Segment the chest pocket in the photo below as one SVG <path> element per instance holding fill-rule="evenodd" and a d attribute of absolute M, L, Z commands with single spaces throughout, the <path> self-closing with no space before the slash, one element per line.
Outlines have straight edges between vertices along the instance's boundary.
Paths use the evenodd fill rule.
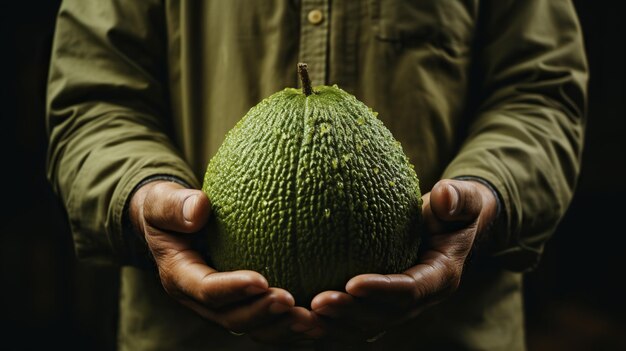
<path fill-rule="evenodd" d="M 404 45 L 413 46 L 428 43 L 442 48 L 456 56 L 465 54 L 470 45 L 473 34 L 473 18 L 470 1 L 458 0 L 369 0 L 369 13 L 374 36 L 379 40 L 400 43 Z"/>

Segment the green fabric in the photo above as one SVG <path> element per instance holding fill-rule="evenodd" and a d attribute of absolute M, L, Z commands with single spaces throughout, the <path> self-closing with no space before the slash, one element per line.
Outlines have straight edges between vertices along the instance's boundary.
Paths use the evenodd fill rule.
<path fill-rule="evenodd" d="M 142 180 L 153 175 L 171 175 L 197 187 L 210 157 L 215 153 L 228 130 L 257 102 L 282 88 L 297 85 L 296 62 L 308 62 L 313 84 L 337 84 L 380 113 L 379 117 L 403 145 L 417 171 L 424 193 L 441 177 L 474 176 L 486 180 L 499 192 L 503 209 L 502 225 L 476 258 L 475 273 L 464 276 L 464 287 L 454 298 L 370 346 L 384 349 L 391 346 L 394 334 L 405 340 L 407 349 L 424 344 L 462 345 L 469 349 L 511 350 L 524 348 L 520 273 L 535 266 L 545 243 L 570 203 L 579 170 L 584 128 L 587 70 L 579 24 L 570 0 L 488 0 L 252 1 L 66 0 L 59 11 L 49 76 L 47 121 L 50 137 L 47 174 L 67 209 L 79 258 L 124 263 L 129 254 L 122 228 L 123 211 L 132 190 Z M 194 344 L 201 350 L 219 344 L 227 348 L 232 337 L 210 324 L 190 317 L 161 293 L 155 273 L 124 267 L 120 323 L 121 349 L 169 349 L 162 345 Z M 320 9 L 324 18 L 317 24 L 309 22 L 309 11 Z M 184 319 L 187 328 L 172 327 Z"/>

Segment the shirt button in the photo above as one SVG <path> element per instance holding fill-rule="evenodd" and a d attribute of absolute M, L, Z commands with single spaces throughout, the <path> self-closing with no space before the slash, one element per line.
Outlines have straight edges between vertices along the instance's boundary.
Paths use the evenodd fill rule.
<path fill-rule="evenodd" d="M 314 25 L 320 24 L 323 20 L 323 14 L 321 10 L 315 9 L 316 10 L 311 10 L 308 14 L 307 18 L 310 23 Z"/>

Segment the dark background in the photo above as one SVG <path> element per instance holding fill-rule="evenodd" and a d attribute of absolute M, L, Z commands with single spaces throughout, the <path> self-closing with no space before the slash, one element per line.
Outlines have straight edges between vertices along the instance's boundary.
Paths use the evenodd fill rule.
<path fill-rule="evenodd" d="M 58 199 L 53 195 L 45 177 L 46 136 L 44 118 L 45 82 L 55 15 L 59 0 L 4 1 L 0 6 L 0 58 L 2 63 L 0 86 L 0 165 L 2 212 L 0 223 L 0 349 L 13 350 L 60 347 L 64 349 L 110 350 L 114 348 L 116 311 L 117 275 L 115 268 L 87 266 L 76 262 L 65 216 Z M 626 290 L 624 282 L 625 231 L 622 227 L 626 208 L 622 199 L 626 193 L 626 96 L 625 81 L 626 16 L 606 1 L 575 0 L 583 28 L 591 70 L 589 118 L 583 166 L 578 189 L 569 211 L 546 249 L 544 258 L 537 271 L 527 274 L 525 287 L 528 343 L 530 350 L 626 350 Z"/>

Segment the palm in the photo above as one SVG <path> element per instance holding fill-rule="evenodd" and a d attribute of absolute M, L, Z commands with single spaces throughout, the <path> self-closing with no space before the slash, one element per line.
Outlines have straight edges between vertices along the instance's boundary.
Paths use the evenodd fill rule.
<path fill-rule="evenodd" d="M 426 239 L 419 263 L 399 274 L 382 275 L 378 274 L 365 274 L 354 277 L 347 283 L 345 292 L 335 291 L 322 292 L 313 299 L 311 306 L 313 311 L 319 316 L 330 338 L 348 340 L 366 340 L 372 336 L 419 315 L 424 308 L 441 301 L 457 290 L 460 281 L 465 261 L 476 238 L 496 216 L 496 200 L 492 192 L 485 186 L 475 181 L 441 181 L 434 187 L 432 192 L 424 195 L 423 214 Z"/>

